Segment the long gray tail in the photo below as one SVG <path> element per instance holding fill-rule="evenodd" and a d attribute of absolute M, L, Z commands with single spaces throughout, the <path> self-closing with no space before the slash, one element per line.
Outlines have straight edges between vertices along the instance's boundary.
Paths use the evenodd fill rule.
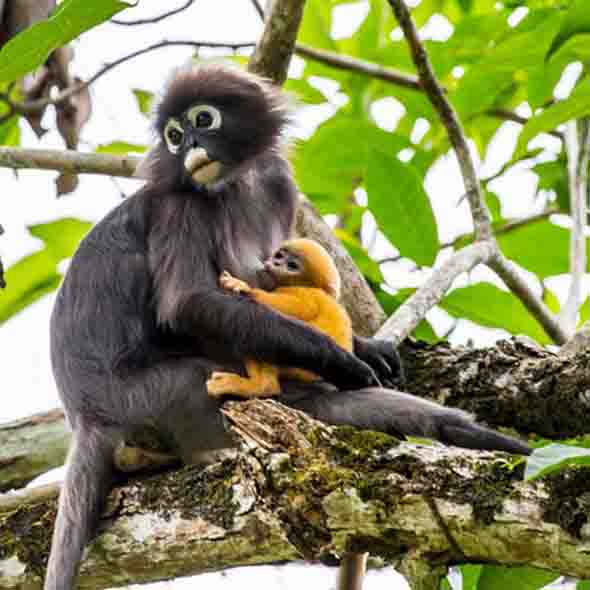
<path fill-rule="evenodd" d="M 112 485 L 114 444 L 111 438 L 95 426 L 78 426 L 74 429 L 66 473 L 59 499 L 58 512 L 52 542 L 52 546 L 46 576 L 44 590 L 75 590 L 81 557 L 85 547 L 94 535 L 105 500 Z"/>
<path fill-rule="evenodd" d="M 502 434 L 494 430 L 485 427 L 471 421 L 467 421 L 463 424 L 444 425 L 440 428 L 441 434 L 440 441 L 450 444 L 466 448 L 484 450 L 499 450 L 515 454 L 530 455 L 531 451 L 530 447 L 517 439 Z"/>

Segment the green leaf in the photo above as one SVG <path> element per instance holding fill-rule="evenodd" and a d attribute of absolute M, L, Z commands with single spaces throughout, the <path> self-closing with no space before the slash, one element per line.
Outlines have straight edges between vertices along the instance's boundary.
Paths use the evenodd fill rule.
<path fill-rule="evenodd" d="M 363 275 L 372 283 L 378 285 L 384 281 L 381 271 L 377 262 L 370 257 L 367 252 L 356 238 L 344 230 L 336 229 L 334 233 L 340 240 L 348 252 Z"/>
<path fill-rule="evenodd" d="M 370 148 L 376 148 L 389 153 L 394 154 L 411 145 L 409 139 L 396 134 L 387 132 L 368 122 L 338 114 L 323 124 L 309 140 L 298 146 L 295 152 L 294 163 L 296 177 L 300 190 L 306 194 L 341 194 L 348 195 L 365 177 Z"/>
<path fill-rule="evenodd" d="M 529 313 L 520 300 L 510 293 L 502 290 L 490 283 L 479 283 L 471 286 L 456 289 L 447 295 L 439 305 L 442 308 L 455 317 L 468 319 L 482 326 L 503 329 L 515 335 L 523 334 L 528 336 L 540 343 L 547 344 L 552 342 L 537 322 Z"/>
<path fill-rule="evenodd" d="M 543 289 L 543 301 L 547 306 L 552 313 L 558 314 L 560 310 L 560 303 L 557 297 L 554 292 L 547 288 Z"/>
<path fill-rule="evenodd" d="M 368 207 L 375 217 L 379 228 L 387 238 L 403 255 L 423 266 L 432 266 L 439 249 L 436 225 L 429 198 L 424 190 L 421 178 L 412 167 L 399 161 L 395 156 L 374 150 L 371 155 L 368 168 L 366 187 L 368 194 Z"/>
<path fill-rule="evenodd" d="M 587 580 L 583 581 L 578 581 L 576 588 L 576 590 L 590 590 L 590 580 Z"/>
<path fill-rule="evenodd" d="M 526 149 L 529 142 L 540 133 L 553 130 L 559 125 L 573 119 L 577 119 L 590 114 L 590 86 L 586 81 L 577 87 L 570 97 L 564 100 L 558 102 L 549 107 L 539 114 L 530 118 L 521 131 L 515 150 L 515 158 L 526 152 Z"/>
<path fill-rule="evenodd" d="M 18 117 L 12 117 L 0 125 L 0 145 L 7 146 L 18 146 L 20 143 L 20 130 Z"/>
<path fill-rule="evenodd" d="M 525 480 L 535 479 L 553 472 L 564 469 L 567 466 L 575 465 L 590 466 L 590 449 L 560 444 L 552 444 L 535 449 L 532 454 L 528 457 L 525 470 Z"/>
<path fill-rule="evenodd" d="M 482 565 L 466 564 L 459 567 L 462 575 L 462 590 L 477 590 L 479 581 L 483 567 Z"/>
<path fill-rule="evenodd" d="M 91 226 L 90 223 L 71 218 L 66 218 L 53 222 L 35 225 L 28 228 L 30 233 L 44 242 L 44 249 L 23 258 L 7 269 L 5 275 L 7 286 L 0 294 L 0 324 L 27 306 L 58 287 L 62 277 L 57 270 L 57 266 L 61 260 L 71 257 L 81 239 Z"/>
<path fill-rule="evenodd" d="M 145 152 L 147 148 L 145 145 L 129 143 L 121 141 L 115 141 L 108 144 L 104 144 L 100 145 L 96 148 L 96 153 L 124 154 L 132 152 L 136 152 L 141 153 Z"/>
<path fill-rule="evenodd" d="M 538 590 L 556 579 L 560 574 L 525 566 L 521 567 L 510 567 L 489 565 L 485 565 L 482 569 L 478 583 L 477 590 L 506 590 L 510 589 L 527 590 Z"/>
<path fill-rule="evenodd" d="M 545 59 L 549 60 L 562 45 L 572 37 L 579 34 L 590 33 L 590 13 L 587 0 L 574 0 L 567 13 L 564 19 L 559 30 L 546 54 Z"/>
<path fill-rule="evenodd" d="M 131 89 L 136 99 L 140 112 L 149 117 L 151 117 L 152 111 L 152 106 L 154 98 L 154 94 L 148 91 L 140 89 Z"/>
<path fill-rule="evenodd" d="M 536 274 L 542 279 L 568 272 L 569 266 L 569 231 L 546 220 L 539 220 L 498 236 L 498 242 L 504 255 Z"/>
<path fill-rule="evenodd" d="M 288 79 L 283 87 L 288 92 L 293 94 L 297 100 L 310 104 L 320 104 L 326 102 L 326 99 L 324 95 L 310 84 L 307 79 Z"/>
<path fill-rule="evenodd" d="M 120 11 L 130 6 L 121 0 L 94 0 L 90 3 L 86 0 L 63 0 L 51 16 L 46 20 L 36 23 L 7 42 L 0 52 L 0 82 L 12 81 L 35 69 L 45 61 L 53 50 L 66 44 L 87 30 L 107 20 Z"/>

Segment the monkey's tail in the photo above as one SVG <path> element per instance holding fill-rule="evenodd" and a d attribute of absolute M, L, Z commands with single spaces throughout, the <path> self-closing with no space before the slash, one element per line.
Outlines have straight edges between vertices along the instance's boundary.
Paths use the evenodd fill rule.
<path fill-rule="evenodd" d="M 466 448 L 485 450 L 496 450 L 508 452 L 513 454 L 530 455 L 532 451 L 529 446 L 519 440 L 502 434 L 496 431 L 473 422 L 469 421 L 462 424 L 444 424 L 441 428 L 441 440 L 446 443 Z"/>
<path fill-rule="evenodd" d="M 113 438 L 97 427 L 77 424 L 73 433 L 66 473 L 59 499 L 58 510 L 46 576 L 44 590 L 75 590 L 80 562 L 85 547 L 94 535 L 104 503 L 113 482 L 113 457 L 114 445 Z"/>

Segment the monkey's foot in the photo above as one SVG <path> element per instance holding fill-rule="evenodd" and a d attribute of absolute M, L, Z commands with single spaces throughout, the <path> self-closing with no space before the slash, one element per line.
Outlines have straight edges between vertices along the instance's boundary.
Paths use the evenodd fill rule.
<path fill-rule="evenodd" d="M 280 393 L 280 388 L 271 383 L 241 377 L 233 373 L 223 372 L 213 372 L 206 384 L 209 396 L 216 398 L 229 394 L 241 397 L 247 399 L 269 397 Z"/>
<path fill-rule="evenodd" d="M 232 276 L 229 272 L 225 271 L 220 275 L 220 284 L 224 289 L 232 291 L 235 293 L 248 293 L 251 291 L 251 287 L 245 282 Z"/>

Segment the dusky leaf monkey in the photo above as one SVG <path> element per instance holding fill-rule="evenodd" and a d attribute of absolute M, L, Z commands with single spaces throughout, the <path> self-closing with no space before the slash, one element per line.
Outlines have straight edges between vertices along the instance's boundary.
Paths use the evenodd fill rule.
<path fill-rule="evenodd" d="M 113 210 L 89 232 L 75 253 L 56 299 L 51 321 L 51 358 L 55 379 L 72 431 L 72 441 L 58 509 L 44 590 L 74 590 L 82 552 L 94 533 L 115 473 L 113 454 L 122 442 L 146 426 L 159 432 L 183 461 L 194 463 L 210 462 L 234 444 L 224 427 L 219 401 L 208 396 L 205 382 L 214 370 L 240 372 L 244 359 L 253 358 L 272 365 L 298 367 L 320 375 L 323 383 L 282 383 L 281 401 L 328 423 L 350 425 L 404 435 L 426 436 L 460 446 L 527 453 L 526 445 L 475 424 L 467 414 L 405 394 L 370 385 L 391 379 L 399 368 L 397 351 L 387 342 L 354 338 L 354 355 L 340 347 L 330 337 L 247 297 L 236 297 L 219 286 L 218 279 L 222 269 L 256 287 L 258 266 L 291 234 L 298 197 L 289 166 L 281 152 L 281 136 L 290 116 L 281 90 L 253 76 L 234 69 L 211 65 L 181 69 L 173 74 L 154 118 L 158 139 L 146 161 L 148 179 L 144 187 Z"/>
<path fill-rule="evenodd" d="M 341 285 L 340 274 L 328 252 L 318 243 L 309 239 L 299 238 L 285 241 L 264 264 L 263 273 L 268 276 L 271 290 L 253 288 L 245 282 L 232 276 L 226 271 L 220 276 L 220 283 L 223 288 L 238 294 L 248 295 L 260 303 L 266 305 L 283 314 L 300 320 L 331 337 L 338 345 L 349 352 L 353 352 L 353 332 L 351 320 L 343 306 L 338 303 Z M 246 377 L 227 372 L 215 371 L 207 382 L 208 394 L 214 397 L 230 394 L 245 398 L 267 397 L 281 393 L 279 377 L 296 379 L 304 381 L 314 381 L 320 378 L 313 373 L 297 368 L 279 368 L 256 360 L 245 359 Z"/>

